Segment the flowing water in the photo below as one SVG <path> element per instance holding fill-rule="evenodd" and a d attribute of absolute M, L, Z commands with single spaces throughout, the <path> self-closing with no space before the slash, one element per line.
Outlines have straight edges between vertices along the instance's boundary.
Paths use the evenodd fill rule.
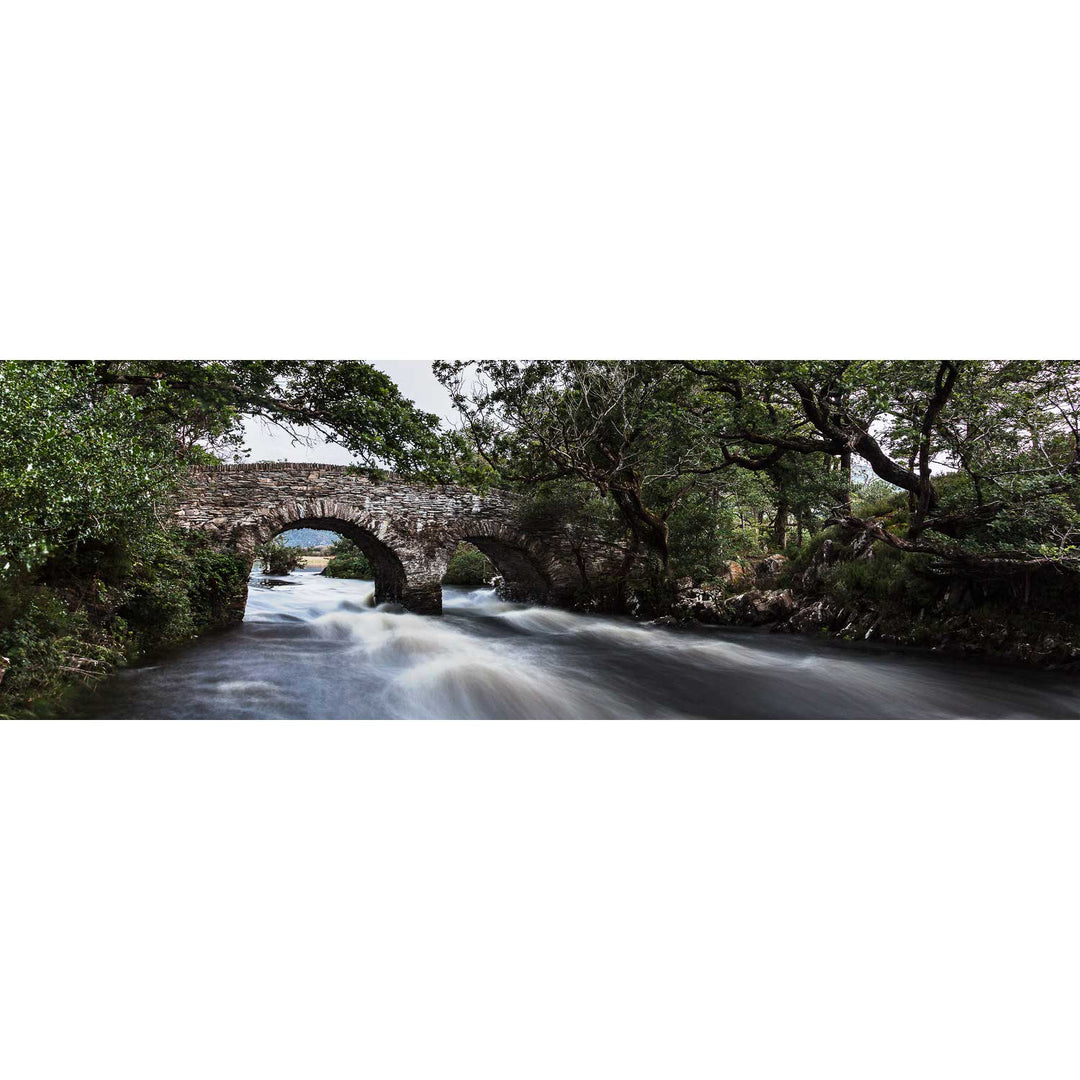
<path fill-rule="evenodd" d="M 323 578 L 314 570 L 298 570 L 272 588 L 254 574 L 244 622 L 147 666 L 123 670 L 88 700 L 80 715 L 131 718 L 817 718 L 1080 717 L 1080 680 L 1038 671 L 906 653 L 847 648 L 790 636 L 711 628 L 672 630 L 608 616 L 595 616 L 501 601 L 488 589 L 444 588 L 444 616 L 418 616 L 391 605 L 373 606 L 372 582 Z"/>

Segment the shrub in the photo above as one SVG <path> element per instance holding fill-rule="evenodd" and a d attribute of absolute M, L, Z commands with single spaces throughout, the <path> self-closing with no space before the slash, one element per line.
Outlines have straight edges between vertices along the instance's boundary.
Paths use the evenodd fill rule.
<path fill-rule="evenodd" d="M 875 547 L 873 558 L 839 562 L 823 571 L 821 580 L 825 593 L 845 606 L 865 601 L 905 610 L 917 610 L 934 602 L 937 596 L 938 587 L 920 571 L 923 561 L 923 556 L 907 554 L 880 544 Z"/>
<path fill-rule="evenodd" d="M 324 576 L 333 578 L 373 580 L 374 570 L 366 556 L 354 541 L 342 538 L 332 546 L 330 560 L 322 572 Z"/>
<path fill-rule="evenodd" d="M 443 580 L 444 584 L 477 588 L 486 585 L 496 573 L 494 565 L 474 545 L 463 543 L 458 547 L 449 561 Z"/>
<path fill-rule="evenodd" d="M 303 565 L 303 560 L 297 549 L 286 545 L 278 538 L 268 543 L 259 546 L 256 551 L 256 558 L 261 562 L 263 573 L 277 576 L 290 573 Z"/>
<path fill-rule="evenodd" d="M 8 603 L 15 613 L 0 635 L 0 651 L 11 661 L 1 688 L 0 717 L 46 715 L 53 713 L 57 705 L 79 682 L 94 680 L 124 659 L 125 629 L 121 622 L 110 632 L 95 624 L 86 609 L 73 610 L 51 589 L 35 586 L 23 589 L 18 597 L 8 596 Z"/>
<path fill-rule="evenodd" d="M 225 620 L 228 609 L 244 587 L 248 573 L 246 561 L 238 554 L 197 548 L 190 551 L 190 571 L 188 579 L 188 590 L 192 619 L 196 633 L 221 623 Z"/>

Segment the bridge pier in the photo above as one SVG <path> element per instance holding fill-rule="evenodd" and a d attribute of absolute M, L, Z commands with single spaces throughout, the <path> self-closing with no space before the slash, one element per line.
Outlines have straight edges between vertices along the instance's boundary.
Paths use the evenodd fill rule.
<path fill-rule="evenodd" d="M 442 593 L 441 582 L 437 580 L 433 582 L 411 583 L 407 584 L 403 590 L 400 602 L 409 612 L 428 615 L 442 615 Z M 379 602 L 377 592 L 375 602 Z"/>

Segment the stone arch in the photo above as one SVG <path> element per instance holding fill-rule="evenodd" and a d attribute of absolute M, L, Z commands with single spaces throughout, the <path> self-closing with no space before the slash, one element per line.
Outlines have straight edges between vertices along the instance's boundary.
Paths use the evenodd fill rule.
<path fill-rule="evenodd" d="M 256 548 L 281 533 L 296 528 L 313 528 L 335 532 L 355 542 L 368 559 L 375 571 L 375 603 L 399 603 L 415 611 L 430 613 L 441 613 L 441 590 L 436 577 L 433 590 L 431 580 L 435 567 L 430 553 L 416 543 L 416 538 L 394 525 L 387 517 L 374 515 L 359 507 L 335 501 L 319 500 L 314 502 L 287 502 L 263 509 L 253 518 L 243 521 L 236 526 L 232 538 L 232 545 L 253 557 Z"/>
<path fill-rule="evenodd" d="M 356 543 L 371 564 L 374 573 L 376 603 L 389 602 L 401 603 L 407 584 L 406 573 L 400 559 L 393 548 L 370 531 L 353 522 L 334 518 L 311 517 L 299 519 L 275 531 L 269 538 L 291 529 L 309 528 L 334 532 Z"/>
<path fill-rule="evenodd" d="M 538 541 L 523 534 L 506 523 L 480 519 L 460 523 L 453 531 L 453 543 L 469 542 L 489 558 L 503 578 L 502 590 L 508 598 L 546 603 L 551 599 L 553 584 L 550 553 Z"/>

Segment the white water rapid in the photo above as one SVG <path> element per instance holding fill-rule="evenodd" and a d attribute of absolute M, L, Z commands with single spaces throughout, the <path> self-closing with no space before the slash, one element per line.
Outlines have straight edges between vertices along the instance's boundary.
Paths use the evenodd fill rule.
<path fill-rule="evenodd" d="M 500 601 L 491 590 L 444 589 L 444 616 L 418 616 L 391 605 L 373 606 L 373 583 L 325 578 L 310 570 L 298 570 L 273 587 L 254 574 L 244 624 L 205 638 L 150 665 L 121 672 L 87 700 L 79 715 L 158 718 L 493 718 L 669 718 L 1051 717 L 1080 715 L 1077 680 L 1044 673 L 912 654 L 844 648 L 794 637 L 714 629 L 672 630 L 608 616 L 594 616 Z"/>

